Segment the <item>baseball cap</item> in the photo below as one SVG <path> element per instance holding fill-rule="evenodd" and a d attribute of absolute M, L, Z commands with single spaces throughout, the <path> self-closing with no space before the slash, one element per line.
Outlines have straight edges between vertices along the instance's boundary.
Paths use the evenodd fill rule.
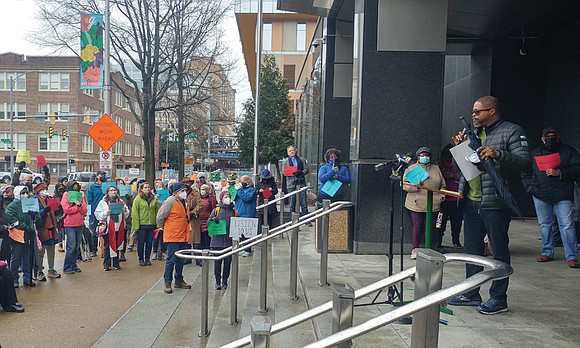
<path fill-rule="evenodd" d="M 548 133 L 552 132 L 558 134 L 559 134 L 559 132 L 557 128 L 553 127 L 547 127 L 542 130 L 542 135 L 546 135 Z"/>

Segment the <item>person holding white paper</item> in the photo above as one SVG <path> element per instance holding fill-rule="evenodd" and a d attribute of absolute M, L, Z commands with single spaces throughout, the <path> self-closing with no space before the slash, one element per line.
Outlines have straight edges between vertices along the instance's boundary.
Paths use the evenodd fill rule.
<path fill-rule="evenodd" d="M 107 223 L 107 234 L 103 236 L 104 246 L 104 262 L 103 260 L 104 271 L 109 271 L 112 265 L 115 270 L 121 269 L 119 262 L 119 257 L 124 245 L 125 239 L 125 234 L 124 232 L 125 220 L 131 214 L 128 208 L 118 195 L 117 187 L 113 186 L 109 186 L 104 197 L 98 204 L 94 212 L 95 218 L 101 223 Z"/>
<path fill-rule="evenodd" d="M 411 165 L 405 170 L 404 175 L 403 189 L 407 192 L 405 203 L 405 207 L 409 210 L 412 221 L 412 246 L 411 259 L 416 259 L 416 250 L 423 241 L 426 223 L 426 216 L 427 190 L 414 186 L 408 184 L 410 180 L 406 179 L 409 173 L 422 170 L 416 168 L 422 168 L 428 175 L 427 179 L 422 180 L 417 183 L 423 186 L 434 189 L 443 189 L 446 187 L 445 180 L 437 164 L 431 164 L 431 149 L 427 147 L 421 147 L 416 152 L 417 162 Z M 433 193 L 433 197 L 432 212 L 433 212 L 431 224 L 435 227 L 435 220 L 440 209 L 441 204 L 445 198 L 444 194 Z M 436 234 L 431 235 L 435 242 L 431 244 L 436 246 Z"/>
<path fill-rule="evenodd" d="M 325 164 L 320 167 L 318 174 L 319 188 L 317 198 L 318 206 L 321 208 L 323 199 L 329 199 L 334 202 L 342 199 L 344 194 L 346 185 L 350 183 L 350 174 L 348 168 L 340 164 L 341 151 L 335 148 L 330 148 L 325 153 Z M 331 185 L 340 185 L 338 190 L 330 192 L 326 190 L 326 187 L 331 187 Z"/>

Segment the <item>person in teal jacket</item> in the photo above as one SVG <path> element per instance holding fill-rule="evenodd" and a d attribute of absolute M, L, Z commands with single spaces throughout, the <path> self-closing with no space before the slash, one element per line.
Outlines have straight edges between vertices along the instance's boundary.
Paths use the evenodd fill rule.
<path fill-rule="evenodd" d="M 153 193 L 150 184 L 146 182 L 142 182 L 138 188 L 138 194 L 133 201 L 131 214 L 132 220 L 132 230 L 137 231 L 139 266 L 151 266 L 150 258 L 153 244 L 154 232 L 156 228 L 156 217 L 159 210 L 159 204 L 157 199 Z"/>
<path fill-rule="evenodd" d="M 14 190 L 14 201 L 7 206 L 5 212 L 9 225 L 16 225 L 16 229 L 24 231 L 24 236 L 23 240 L 15 240 L 15 236 L 10 238 L 11 256 L 10 269 L 14 283 L 15 288 L 19 288 L 19 277 L 18 268 L 22 265 L 24 284 L 31 287 L 36 285 L 32 279 L 31 262 L 31 257 L 32 247 L 36 245 L 36 241 L 34 225 L 34 219 L 37 214 L 33 212 L 23 213 L 21 198 L 30 198 L 27 186 L 16 186 Z"/>
<path fill-rule="evenodd" d="M 258 193 L 255 187 L 252 179 L 249 176 L 245 175 L 240 178 L 240 183 L 235 186 L 238 190 L 235 199 L 235 204 L 234 208 L 239 213 L 239 217 L 254 218 L 256 217 L 257 198 Z M 249 257 L 252 253 L 251 248 L 247 248 L 239 254 L 243 257 Z M 241 240 L 245 240 L 245 236 Z"/>

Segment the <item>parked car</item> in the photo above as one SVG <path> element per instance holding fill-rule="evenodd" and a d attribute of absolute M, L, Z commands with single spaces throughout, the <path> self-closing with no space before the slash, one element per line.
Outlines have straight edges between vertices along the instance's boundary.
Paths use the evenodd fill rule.
<path fill-rule="evenodd" d="M 91 182 L 95 181 L 96 173 L 92 172 L 72 172 L 74 173 L 69 173 L 68 178 L 69 181 L 74 180 L 78 182 L 85 183 Z"/>

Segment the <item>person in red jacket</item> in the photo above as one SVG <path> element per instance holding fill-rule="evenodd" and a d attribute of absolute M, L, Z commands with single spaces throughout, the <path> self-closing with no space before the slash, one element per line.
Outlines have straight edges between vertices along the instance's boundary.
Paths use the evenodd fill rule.
<path fill-rule="evenodd" d="M 61 201 L 61 205 L 65 216 L 64 220 L 64 224 L 66 239 L 66 252 L 63 270 L 64 274 L 72 274 L 82 272 L 76 263 L 78 258 L 82 235 L 84 228 L 84 220 L 87 213 L 87 202 L 83 192 L 80 192 L 81 185 L 76 181 L 70 181 L 67 185 L 67 192 L 64 193 Z M 73 195 L 72 191 L 76 197 L 69 199 L 69 195 Z"/>

